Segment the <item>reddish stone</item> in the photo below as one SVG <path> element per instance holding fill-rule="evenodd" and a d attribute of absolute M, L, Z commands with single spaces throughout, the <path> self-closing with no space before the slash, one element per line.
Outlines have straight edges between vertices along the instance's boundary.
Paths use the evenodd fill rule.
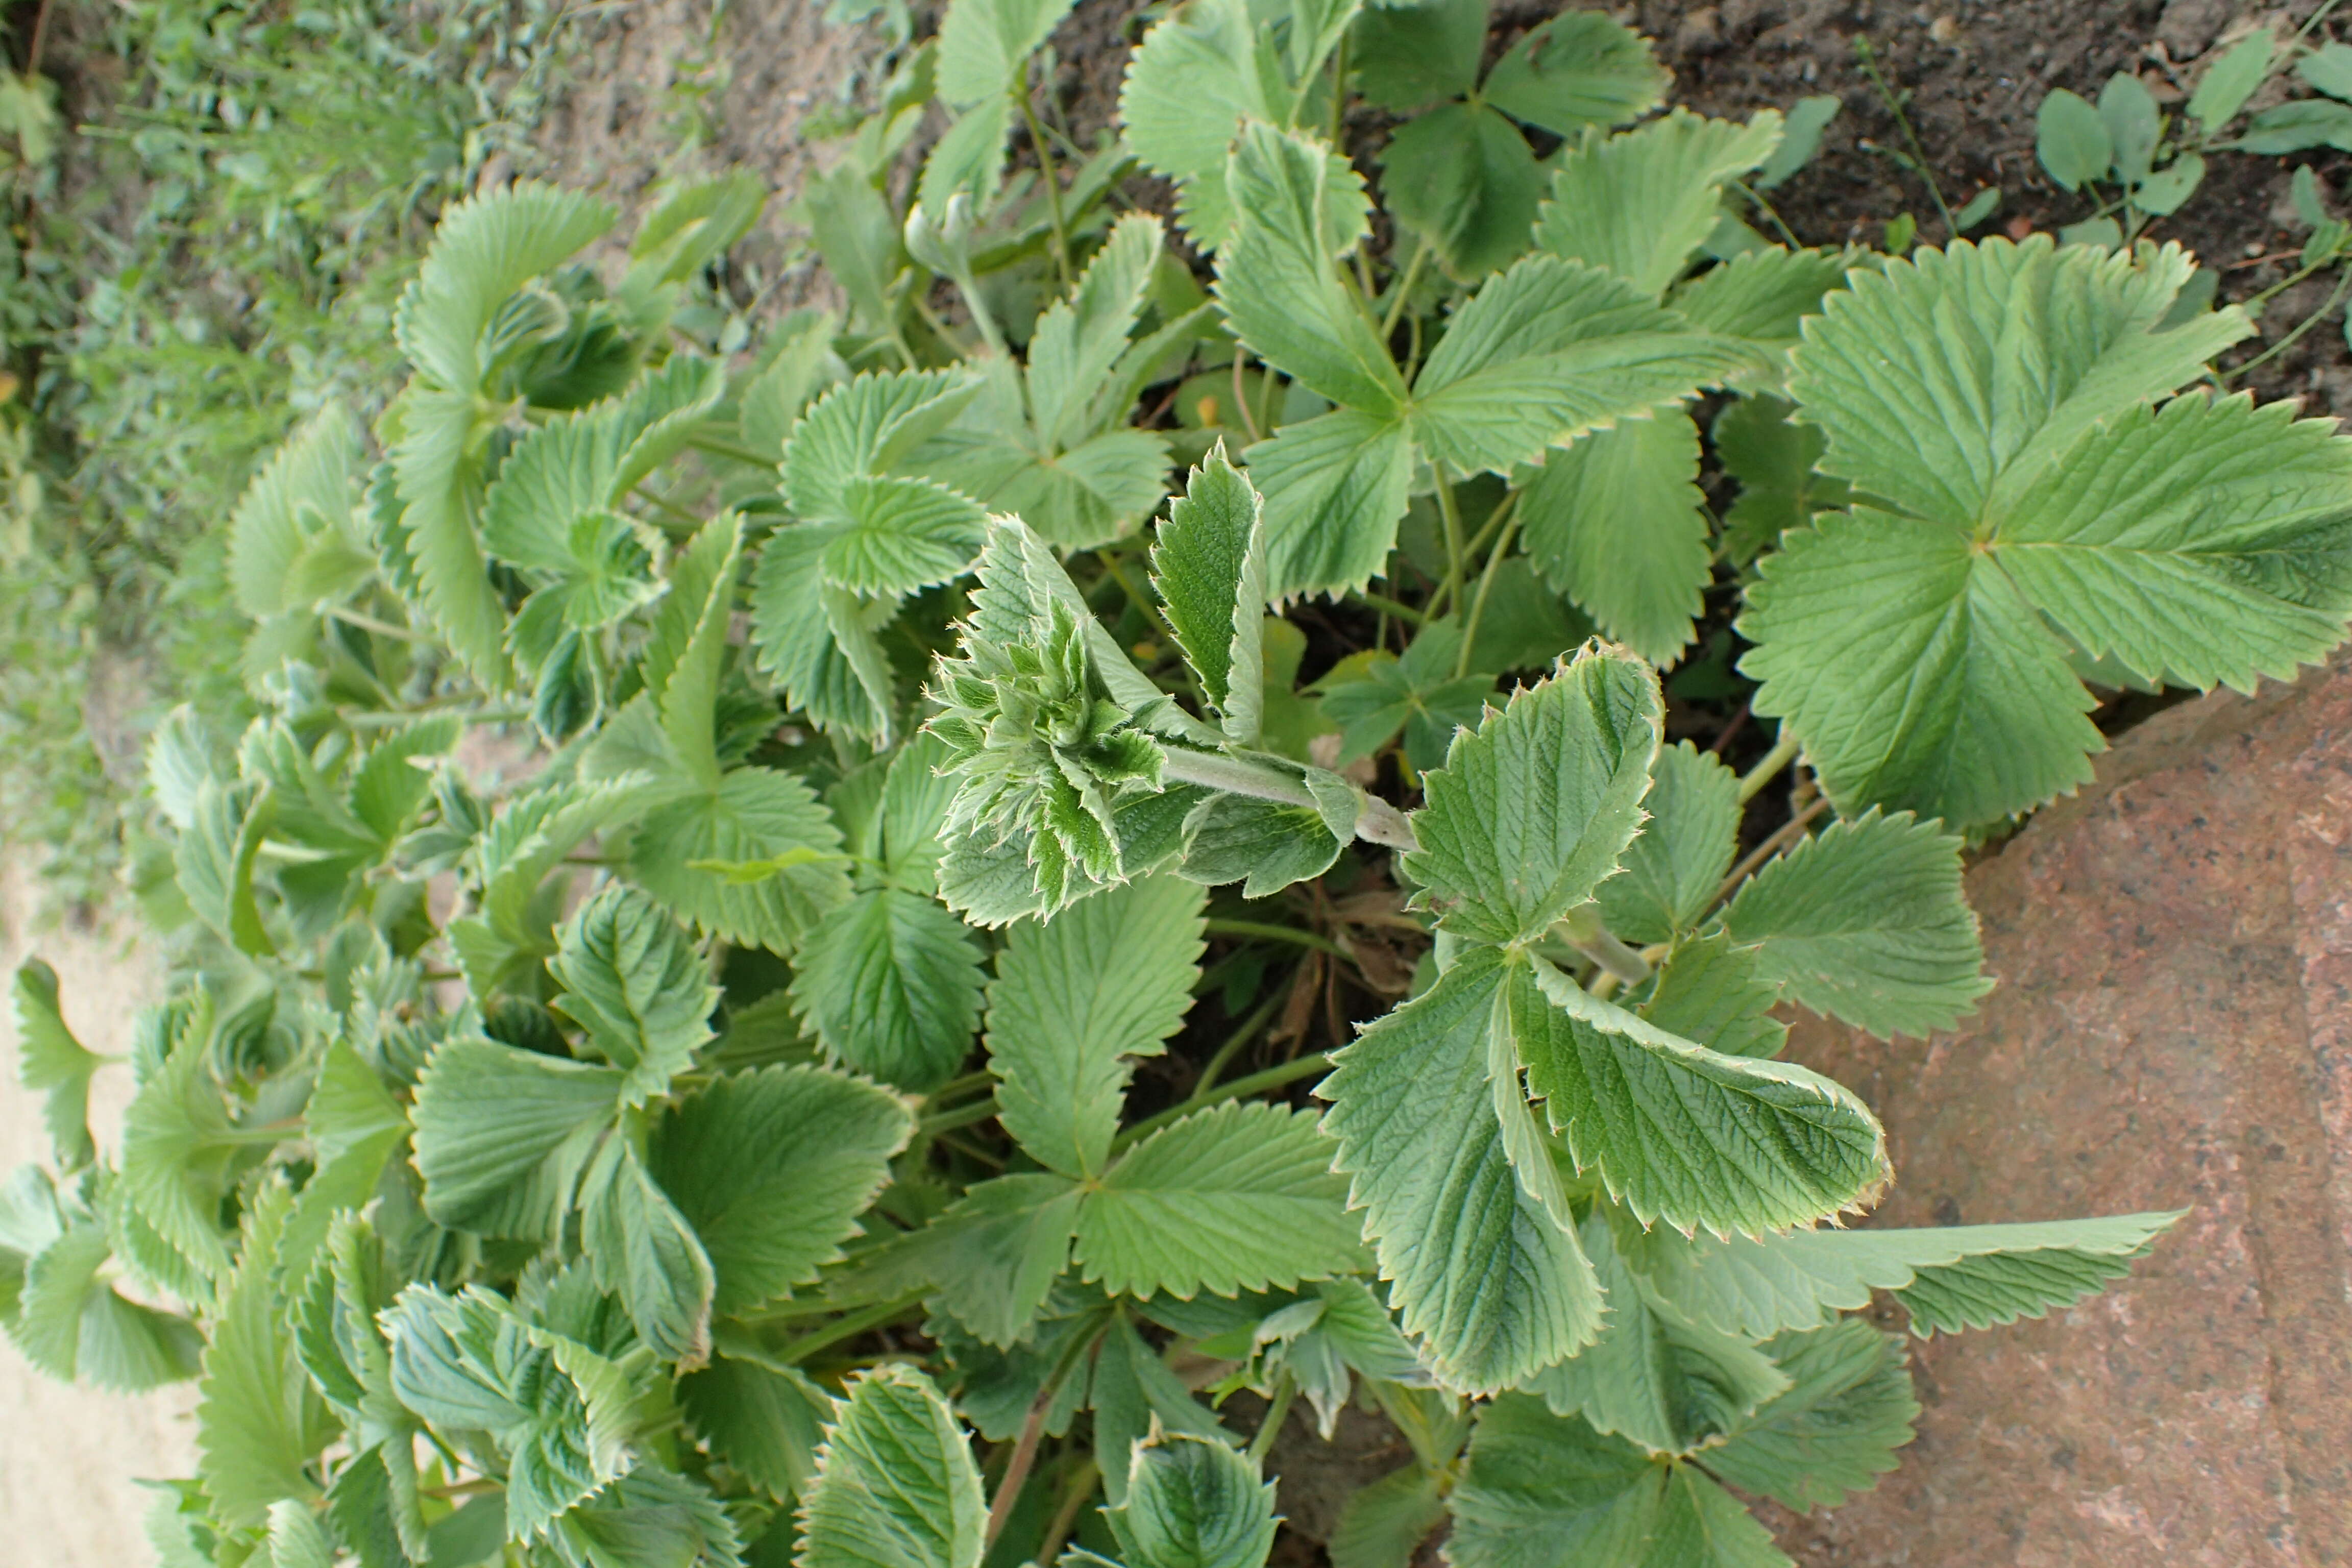
<path fill-rule="evenodd" d="M 1792 1054 L 1856 1088 L 1887 1123 L 1898 1184 L 1876 1222 L 1919 1226 L 2187 1207 L 2194 1210 L 2124 1284 L 2051 1320 L 1914 1345 L 1923 1422 L 1901 1471 L 1843 1510 L 1779 1521 L 1784 1546 L 1811 1568 L 2017 1564 L 2023 1568 L 2302 1568 L 2352 1563 L 2352 658 L 2251 699 L 2222 692 L 2168 710 L 2121 738 L 2081 796 L 2053 805 L 1967 878 L 2000 987 L 1958 1034 L 1888 1046 L 1811 1019 L 1792 1037 Z"/>

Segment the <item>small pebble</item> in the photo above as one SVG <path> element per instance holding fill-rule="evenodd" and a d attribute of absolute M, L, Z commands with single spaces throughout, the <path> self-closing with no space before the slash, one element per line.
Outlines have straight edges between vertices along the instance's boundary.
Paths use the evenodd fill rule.
<path fill-rule="evenodd" d="M 1948 46 L 1955 43 L 1960 36 L 1960 27 L 1955 19 L 1947 14 L 1934 17 L 1927 29 L 1929 37 L 1936 43 Z"/>

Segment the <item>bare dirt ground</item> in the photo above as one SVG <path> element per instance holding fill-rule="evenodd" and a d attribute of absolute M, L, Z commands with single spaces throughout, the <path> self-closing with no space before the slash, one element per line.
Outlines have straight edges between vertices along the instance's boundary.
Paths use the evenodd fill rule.
<path fill-rule="evenodd" d="M 11 1345 L 0 1346 L 0 1515 L 8 1539 L 0 1559 L 52 1568 L 131 1568 L 153 1558 L 141 1523 L 153 1496 L 137 1479 L 191 1475 L 194 1462 L 192 1384 L 136 1398 L 62 1385 L 30 1367 Z M 163 966 L 124 932 L 67 924 L 42 929 L 39 891 L 20 851 L 0 853 L 0 974 L 10 974 L 26 957 L 40 955 L 57 969 L 66 1018 L 87 1047 L 110 1055 L 128 1052 L 135 1012 L 161 996 Z M 0 1171 L 48 1156 L 38 1100 L 17 1086 L 18 1046 L 12 1012 L 0 1010 Z M 92 1122 L 101 1147 L 115 1148 L 130 1089 L 128 1071 L 112 1068 L 100 1073 L 92 1085 Z"/>

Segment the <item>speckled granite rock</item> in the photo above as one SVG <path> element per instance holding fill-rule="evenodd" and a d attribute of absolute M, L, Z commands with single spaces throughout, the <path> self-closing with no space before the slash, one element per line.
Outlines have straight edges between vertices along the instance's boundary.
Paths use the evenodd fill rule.
<path fill-rule="evenodd" d="M 1889 1047 L 1811 1020 L 1797 1031 L 1790 1054 L 1853 1085 L 1887 1123 L 1899 1183 L 1879 1218 L 1891 1225 L 1973 1223 L 2191 1206 L 2194 1211 L 2124 1285 L 2051 1321 L 1917 1344 L 1913 1358 L 1926 1415 L 1904 1468 L 1872 1495 L 1832 1514 L 1779 1519 L 1784 1545 L 1811 1568 L 2017 1564 L 2023 1568 L 2302 1568 L 2352 1563 L 2352 658 L 2250 700 L 2223 692 L 2169 710 L 2123 737 L 2082 796 L 2053 805 L 1968 877 L 1999 988 L 1959 1034 Z"/>

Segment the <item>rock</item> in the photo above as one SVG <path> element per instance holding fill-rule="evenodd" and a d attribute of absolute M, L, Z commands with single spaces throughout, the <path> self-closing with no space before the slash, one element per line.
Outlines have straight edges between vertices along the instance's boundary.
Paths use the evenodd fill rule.
<path fill-rule="evenodd" d="M 2174 60 L 2188 60 L 2202 53 L 2231 18 L 2232 0 L 2168 0 L 2154 33 Z"/>
<path fill-rule="evenodd" d="M 2050 807 L 1968 877 L 1999 988 L 1955 1036 L 1888 1046 L 1808 1019 L 1792 1038 L 1791 1055 L 1855 1087 L 1886 1121 L 1898 1185 L 1876 1219 L 1894 1226 L 1989 1222 L 2188 1207 L 2191 1213 L 2125 1283 L 2050 1320 L 1914 1345 L 1924 1415 L 1902 1470 L 1842 1510 L 1801 1521 L 1780 1515 L 1783 1545 L 1811 1568 L 2001 1563 L 2029 1568 L 2319 1568 L 2352 1559 L 2352 656 L 2249 698 L 2221 692 L 2168 710 L 2122 737 L 2082 795 Z"/>

